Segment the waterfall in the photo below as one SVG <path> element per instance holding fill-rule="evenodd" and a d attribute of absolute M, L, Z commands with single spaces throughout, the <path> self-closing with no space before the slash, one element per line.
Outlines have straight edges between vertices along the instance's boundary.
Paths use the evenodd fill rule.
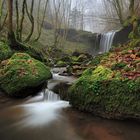
<path fill-rule="evenodd" d="M 56 101 L 60 101 L 60 96 L 52 91 L 48 89 L 46 89 L 44 93 L 44 100 L 47 101 L 52 102 Z"/>
<path fill-rule="evenodd" d="M 101 33 L 100 46 L 100 53 L 104 53 L 109 51 L 111 49 L 113 41 L 116 31 L 110 31 L 110 32 L 102 34 Z"/>

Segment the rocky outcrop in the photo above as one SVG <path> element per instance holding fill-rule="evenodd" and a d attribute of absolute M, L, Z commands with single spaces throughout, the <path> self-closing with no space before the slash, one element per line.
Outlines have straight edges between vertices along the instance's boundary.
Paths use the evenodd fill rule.
<path fill-rule="evenodd" d="M 132 30 L 133 27 L 130 25 L 131 26 L 127 26 L 116 32 L 116 33 L 113 40 L 113 44 L 114 46 L 125 43 L 129 40 L 129 35 Z"/>

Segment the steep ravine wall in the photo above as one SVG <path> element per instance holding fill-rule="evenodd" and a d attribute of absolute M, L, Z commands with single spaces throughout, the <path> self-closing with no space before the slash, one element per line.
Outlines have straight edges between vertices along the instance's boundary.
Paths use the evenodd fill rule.
<path fill-rule="evenodd" d="M 121 29 L 117 32 L 116 33 L 113 40 L 113 44 L 111 45 L 115 45 L 113 46 L 120 44 L 122 44 L 128 41 L 129 40 L 129 36 L 128 38 L 130 32 L 132 31 L 132 26 L 128 26 L 126 27 Z"/>

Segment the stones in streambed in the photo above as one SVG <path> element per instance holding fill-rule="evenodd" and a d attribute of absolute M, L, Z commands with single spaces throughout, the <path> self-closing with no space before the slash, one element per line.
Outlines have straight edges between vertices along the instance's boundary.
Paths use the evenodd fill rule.
<path fill-rule="evenodd" d="M 60 98 L 63 100 L 68 101 L 69 100 L 69 96 L 68 91 L 69 89 L 72 85 L 72 83 L 68 82 L 60 82 L 60 83 L 54 86 L 53 89 L 50 89 L 57 94 L 59 94 Z"/>
<path fill-rule="evenodd" d="M 71 55 L 73 56 L 64 56 L 60 59 L 57 60 L 56 63 L 55 67 L 66 67 L 66 71 L 62 72 L 60 75 L 66 76 L 70 76 L 72 75 L 77 76 L 81 76 L 81 75 L 83 72 L 88 66 L 89 62 L 91 62 L 92 58 L 92 56 L 87 53 L 83 53 L 75 52 Z"/>
<path fill-rule="evenodd" d="M 39 61 L 33 58 L 29 55 L 25 53 L 16 53 L 9 59 L 5 60 L 1 62 L 0 67 L 0 85 L 1 89 L 9 95 L 11 96 L 15 96 L 19 97 L 26 96 L 30 94 L 34 94 L 39 91 L 43 87 L 47 80 L 51 78 L 52 76 L 52 75 L 49 68 L 45 65 Z"/>
<path fill-rule="evenodd" d="M 4 42 L 0 42 L 0 61 L 7 59 L 10 57 L 11 57 L 12 53 L 12 51 L 8 45 Z"/>
<path fill-rule="evenodd" d="M 120 119 L 133 119 L 140 120 L 140 77 L 133 79 L 124 78 L 119 71 L 114 71 L 109 68 L 108 67 L 99 65 L 95 70 L 91 69 L 86 70 L 83 74 L 77 81 L 75 84 L 73 84 L 69 91 L 69 99 L 72 106 L 80 110 L 92 113 L 94 115 L 100 116 L 105 118 Z"/>

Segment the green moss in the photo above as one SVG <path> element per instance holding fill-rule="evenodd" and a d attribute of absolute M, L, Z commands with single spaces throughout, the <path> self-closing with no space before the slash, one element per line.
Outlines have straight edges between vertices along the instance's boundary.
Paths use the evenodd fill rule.
<path fill-rule="evenodd" d="M 16 53 L 10 58 L 13 59 L 25 59 L 26 60 L 31 59 L 31 56 L 27 54 L 23 53 Z"/>
<path fill-rule="evenodd" d="M 35 87 L 41 84 L 50 78 L 51 78 L 51 73 L 48 67 L 47 68 L 44 64 L 37 60 L 32 58 L 27 54 L 23 53 L 16 53 L 9 59 L 1 63 L 0 74 L 0 80 L 1 88 L 7 93 L 11 95 L 18 92 L 19 92 L 20 95 L 20 91 L 27 88 L 28 87 Z"/>
<path fill-rule="evenodd" d="M 133 71 L 136 69 L 133 67 L 125 66 L 124 69 L 124 71 L 128 72 Z"/>
<path fill-rule="evenodd" d="M 88 69 L 87 69 L 84 71 L 82 75 L 85 76 L 91 76 L 93 71 L 94 70 L 90 68 Z"/>
<path fill-rule="evenodd" d="M 86 61 L 88 59 L 86 55 L 85 54 L 81 54 L 78 58 L 77 61 L 80 62 Z"/>
<path fill-rule="evenodd" d="M 106 54 L 102 54 L 97 56 L 92 60 L 91 64 L 95 66 L 97 66 L 99 63 L 100 65 L 100 63 L 102 60 L 107 58 L 109 54 L 110 53 L 104 53 Z"/>
<path fill-rule="evenodd" d="M 7 44 L 3 42 L 0 42 L 0 61 L 4 60 L 8 58 L 12 55 L 12 51 L 11 50 Z"/>
<path fill-rule="evenodd" d="M 120 63 L 116 63 L 112 65 L 111 69 L 114 70 L 118 70 L 124 68 L 126 65 L 126 63 L 122 62 L 118 62 Z"/>
<path fill-rule="evenodd" d="M 59 61 L 58 61 L 56 65 L 58 66 L 56 67 L 63 67 L 67 66 L 67 63 L 61 60 Z"/>
<path fill-rule="evenodd" d="M 120 73 L 115 73 L 115 77 L 111 77 L 111 76 L 113 72 L 109 69 L 102 66 L 98 66 L 93 72 L 91 69 L 85 71 L 83 74 L 71 88 L 69 92 L 70 103 L 75 107 L 81 110 L 90 112 L 97 115 L 97 114 L 104 117 L 103 114 L 107 114 L 106 116 L 114 118 L 121 117 L 127 118 L 128 116 L 133 118 L 137 117 L 134 115 L 139 115 L 140 117 L 140 101 L 139 103 L 140 96 L 139 91 L 140 93 L 140 79 L 134 80 L 130 80 L 126 79 L 122 80 L 121 75 Z"/>
<path fill-rule="evenodd" d="M 72 60 L 73 63 L 79 62 L 83 62 L 87 60 L 89 60 L 89 58 L 86 58 L 88 57 L 84 54 L 79 55 L 78 57 L 76 56 L 72 56 L 71 60 Z"/>
<path fill-rule="evenodd" d="M 92 76 L 91 78 L 95 80 L 101 80 L 110 79 L 112 76 L 113 72 L 108 68 L 106 68 L 102 66 L 99 66 L 93 71 Z"/>
<path fill-rule="evenodd" d="M 133 48 L 139 46 L 140 42 L 140 39 L 135 39 L 131 40 L 131 42 L 129 44 L 130 47 Z"/>
<path fill-rule="evenodd" d="M 74 56 L 71 57 L 73 58 L 71 58 L 73 62 L 77 62 L 78 61 L 78 57 Z"/>

